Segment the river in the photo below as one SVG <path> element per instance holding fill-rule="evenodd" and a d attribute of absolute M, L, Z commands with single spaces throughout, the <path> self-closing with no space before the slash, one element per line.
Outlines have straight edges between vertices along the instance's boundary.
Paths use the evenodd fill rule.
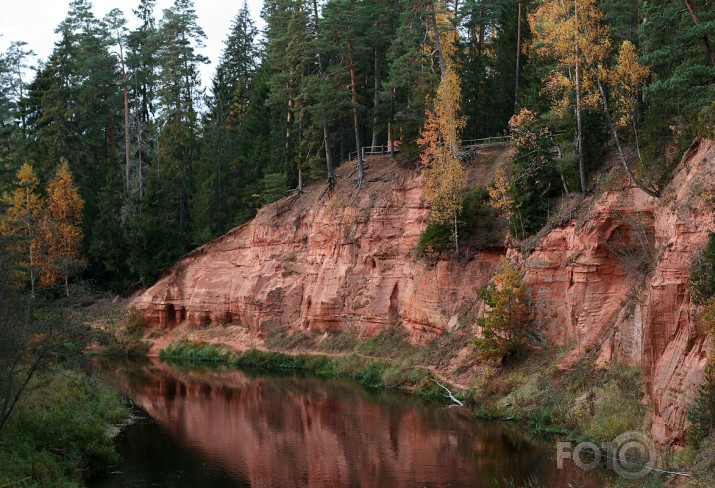
<path fill-rule="evenodd" d="M 225 368 L 213 369 L 162 363 L 156 360 L 138 362 L 98 360 L 93 367 L 97 376 L 116 387 L 138 406 L 139 419 L 124 429 L 116 441 L 122 461 L 105 476 L 90 483 L 91 488 L 178 487 L 482 487 L 522 486 L 525 480 L 536 480 L 544 487 L 602 487 L 595 473 L 584 473 L 570 463 L 557 470 L 553 442 L 540 441 L 520 425 L 474 421 L 462 408 L 446 408 L 442 403 L 426 402 L 397 392 L 367 389 L 354 381 L 339 379 L 326 379 L 297 375 L 278 375 Z"/>

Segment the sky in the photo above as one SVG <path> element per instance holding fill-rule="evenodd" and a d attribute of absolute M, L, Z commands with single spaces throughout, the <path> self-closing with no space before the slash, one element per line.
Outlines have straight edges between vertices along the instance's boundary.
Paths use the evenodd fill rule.
<path fill-rule="evenodd" d="M 38 60 L 46 60 L 52 51 L 55 42 L 60 37 L 53 32 L 65 17 L 69 8 L 70 0 L 0 0 L 0 51 L 5 51 L 12 41 L 25 41 L 36 54 Z M 243 0 L 195 0 L 195 6 L 199 24 L 207 35 L 204 49 L 199 51 L 210 58 L 212 64 L 201 66 L 201 75 L 204 86 L 209 84 L 222 50 L 232 20 L 243 4 Z M 139 0 L 90 0 L 94 7 L 95 16 L 101 18 L 113 8 L 118 7 L 124 11 L 124 16 L 130 21 L 129 28 L 137 27 L 132 10 L 139 4 Z M 260 18 L 262 0 L 248 0 L 249 9 L 257 26 L 261 28 L 263 24 Z M 162 10 L 173 5 L 173 0 L 157 0 L 155 15 L 159 20 Z"/>

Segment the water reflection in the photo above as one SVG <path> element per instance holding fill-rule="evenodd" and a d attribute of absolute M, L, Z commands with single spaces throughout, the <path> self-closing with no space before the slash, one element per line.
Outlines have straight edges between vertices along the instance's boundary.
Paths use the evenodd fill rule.
<path fill-rule="evenodd" d="M 447 486 L 493 487 L 496 480 L 511 479 L 518 483 L 534 475 L 546 486 L 601 486 L 574 468 L 558 470 L 549 446 L 540 445 L 519 427 L 474 422 L 461 411 L 427 404 L 394 392 L 368 391 L 353 382 L 290 376 L 273 376 L 230 370 L 189 369 L 156 362 L 112 364 L 104 361 L 96 366 L 102 377 L 116 385 L 155 420 L 134 425 L 122 435 L 118 447 L 124 459 L 121 472 L 96 484 L 103 487 L 124 486 L 235 486 L 386 487 Z"/>

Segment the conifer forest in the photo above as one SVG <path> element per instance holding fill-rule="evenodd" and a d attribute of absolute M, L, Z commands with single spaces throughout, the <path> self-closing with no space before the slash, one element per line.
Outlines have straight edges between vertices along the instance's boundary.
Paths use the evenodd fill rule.
<path fill-rule="evenodd" d="M 499 173 L 490 197 L 512 220 L 512 232 L 521 237 L 537 232 L 545 221 L 544 206 L 548 198 L 572 192 L 586 192 L 606 145 L 617 147 L 624 170 L 643 191 L 657 197 L 673 168 L 675 148 L 712 131 L 715 118 L 715 10 L 708 0 L 573 0 L 468 0 L 449 2 L 426 0 L 287 0 L 265 1 L 261 14 L 265 25 L 259 33 L 246 5 L 238 6 L 211 80 L 200 80 L 199 67 L 209 61 L 200 53 L 205 37 L 191 0 L 176 0 L 172 7 L 158 12 L 153 0 L 141 0 L 130 12 L 138 26 L 130 30 L 120 8 L 97 19 L 88 0 L 72 0 L 65 19 L 57 26 L 58 39 L 48 59 L 35 59 L 30 45 L 15 39 L 0 59 L 0 184 L 3 243 L 28 285 L 62 283 L 81 277 L 118 292 L 136 284 L 151 284 L 160 272 L 186 252 L 251 219 L 258 209 L 289 194 L 299 194 L 308 181 L 323 181 L 327 187 L 352 184 L 358 193 L 365 182 L 362 148 L 378 148 L 393 155 L 401 166 L 423 167 L 435 222 L 453 227 L 458 250 L 457 221 L 465 188 L 459 150 L 461 140 L 512 135 L 520 152 L 510 172 Z M 357 166 L 353 181 L 336 181 L 335 168 L 349 162 Z"/>

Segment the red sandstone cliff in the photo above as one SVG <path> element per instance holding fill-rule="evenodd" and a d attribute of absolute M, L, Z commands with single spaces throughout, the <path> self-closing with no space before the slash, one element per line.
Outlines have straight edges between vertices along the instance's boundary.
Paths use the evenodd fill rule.
<path fill-rule="evenodd" d="M 285 327 L 315 331 L 352 330 L 364 335 L 374 333 L 399 319 L 410 329 L 414 341 L 434 338 L 456 323 L 456 317 L 461 308 L 475 299 L 475 290 L 487 284 L 499 259 L 500 252 L 478 252 L 465 263 L 443 260 L 431 264 L 414 257 L 415 245 L 429 215 L 417 172 L 399 168 L 387 158 L 372 158 L 365 188 L 358 191 L 348 176 L 351 167 L 341 167 L 339 188 L 330 196 L 324 195 L 324 185 L 311 185 L 298 200 L 285 199 L 262 210 L 253 221 L 233 230 L 223 237 L 192 252 L 175 265 L 166 276 L 134 301 L 134 306 L 144 310 L 148 320 L 163 327 L 171 327 L 185 319 L 192 326 L 240 321 L 255 332 Z"/>
<path fill-rule="evenodd" d="M 715 187 L 715 141 L 703 141 L 693 145 L 680 163 L 673 179 L 660 199 L 650 198 L 632 185 L 610 191 L 582 203 L 580 213 L 561 226 L 550 230 L 523 259 L 526 283 L 531 292 L 537 315 L 551 344 L 575 344 L 574 352 L 565 360 L 567 364 L 588 350 L 595 351 L 601 364 L 613 361 L 642 366 L 653 411 L 652 435 L 657 442 L 665 443 L 682 440 L 687 410 L 702 378 L 710 343 L 697 320 L 695 305 L 691 303 L 688 287 L 692 259 L 707 245 L 708 231 L 713 229 L 713 204 L 707 197 Z"/>
<path fill-rule="evenodd" d="M 169 328 L 184 320 L 195 326 L 235 321 L 247 324 L 253 332 L 285 327 L 317 331 L 350 329 L 368 335 L 399 319 L 410 330 L 414 341 L 433 338 L 456 324 L 459 313 L 474 307 L 476 291 L 488 281 L 501 255 L 498 251 L 477 252 L 464 262 L 442 260 L 433 265 L 414 257 L 414 248 L 429 214 L 417 174 L 383 160 L 372 160 L 366 188 L 357 192 L 348 180 L 348 168 L 342 168 L 340 187 L 331 197 L 324 196 L 322 186 L 311 186 L 298 201 L 286 199 L 261 211 L 255 220 L 184 257 L 156 284 L 133 302 L 153 324 Z M 709 344 L 698 322 L 687 288 L 692 258 L 703 248 L 713 224 L 712 203 L 705 198 L 715 185 L 715 142 L 705 141 L 691 147 L 660 200 L 625 185 L 573 204 L 573 213 L 564 212 L 560 223 L 543 232 L 529 251 L 510 249 L 510 256 L 522 261 L 537 316 L 550 345 L 573 345 L 564 367 L 587 351 L 596 353 L 601 364 L 616 361 L 642 366 L 653 411 L 653 435 L 661 444 L 682 439 L 686 410 L 701 379 Z"/>

